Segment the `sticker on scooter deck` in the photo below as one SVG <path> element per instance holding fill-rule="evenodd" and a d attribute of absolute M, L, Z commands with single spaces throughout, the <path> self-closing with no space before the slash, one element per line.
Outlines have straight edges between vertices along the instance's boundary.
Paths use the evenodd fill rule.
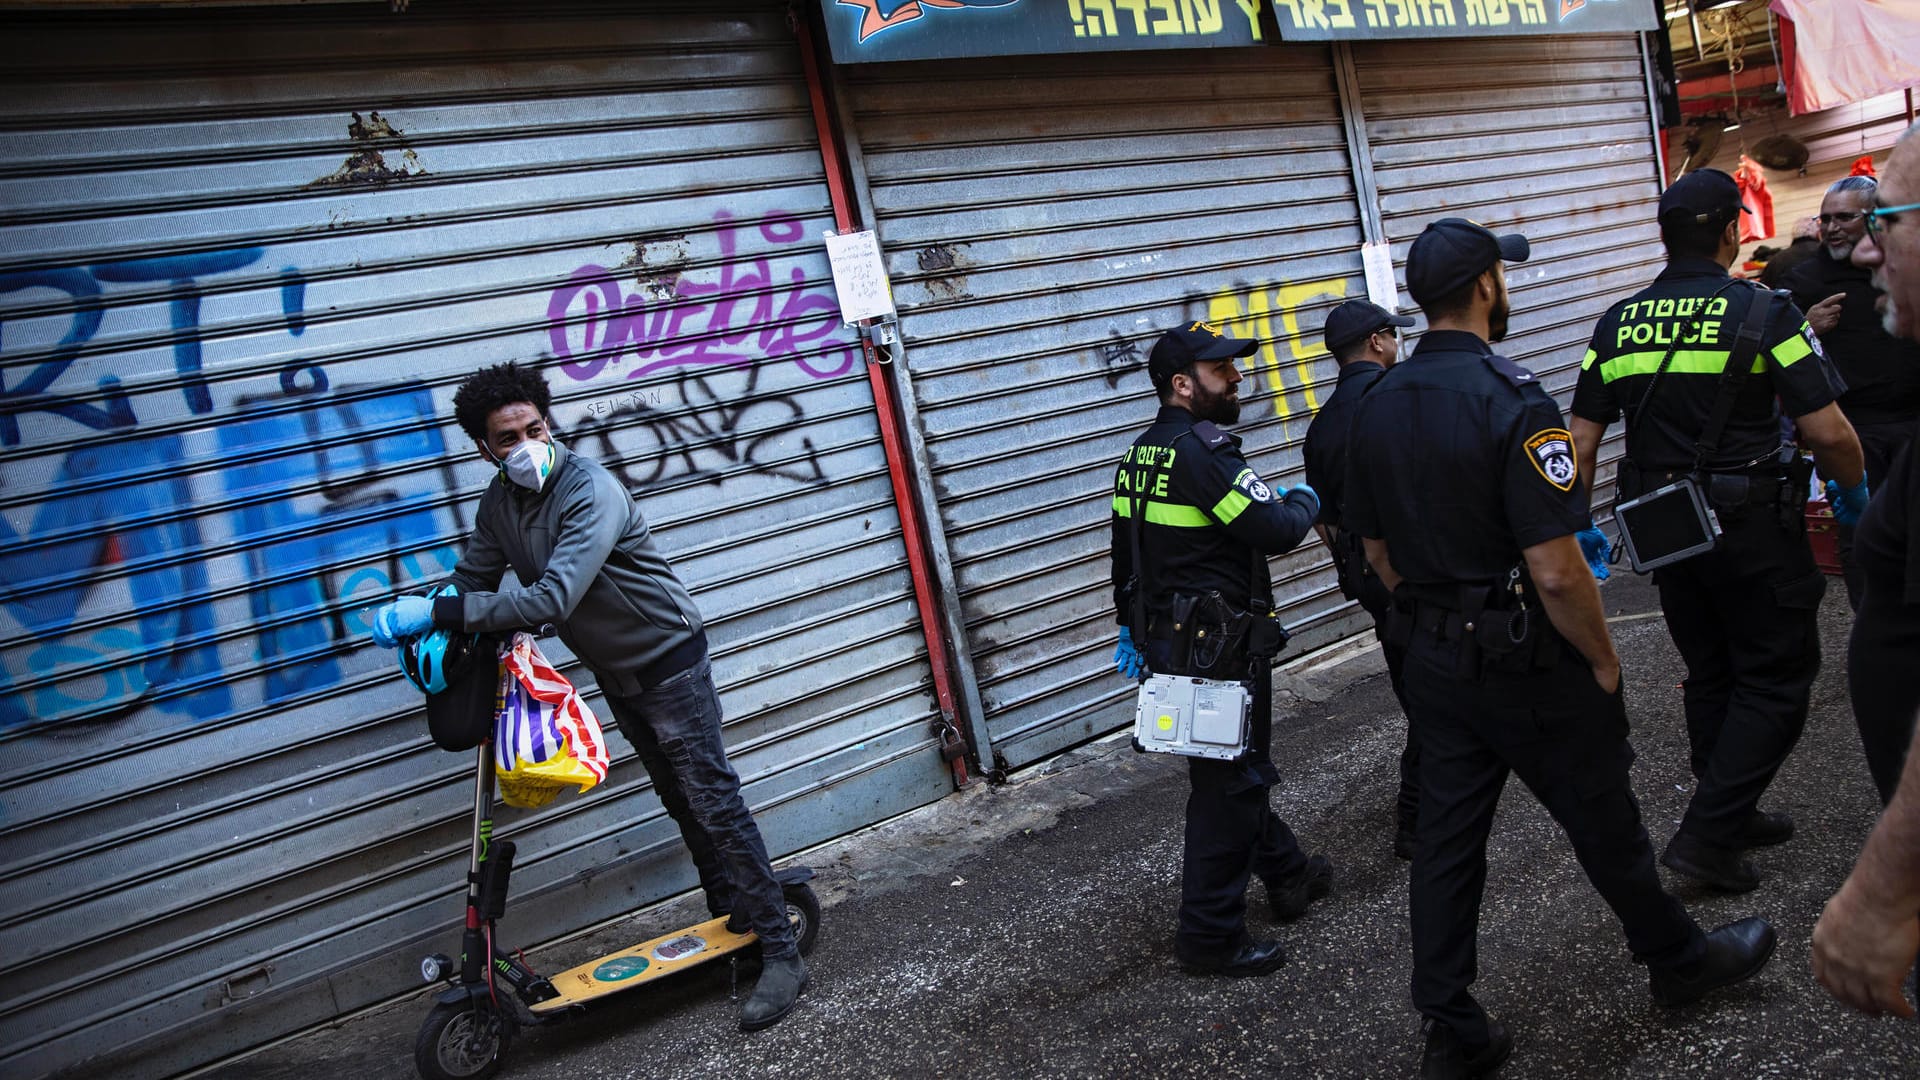
<path fill-rule="evenodd" d="M 737 935 L 726 930 L 726 915 L 702 923 L 680 929 L 612 954 L 606 955 L 551 977 L 551 981 L 559 995 L 531 1006 L 532 1013 L 543 1014 L 637 986 L 740 949 L 759 940 L 752 932 Z"/>

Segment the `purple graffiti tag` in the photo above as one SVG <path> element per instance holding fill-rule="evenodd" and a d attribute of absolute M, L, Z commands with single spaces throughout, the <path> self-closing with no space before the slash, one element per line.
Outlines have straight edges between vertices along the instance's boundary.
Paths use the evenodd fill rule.
<path fill-rule="evenodd" d="M 626 364 L 621 377 L 631 379 L 673 367 L 747 367 L 764 360 L 790 360 L 811 378 L 826 379 L 846 374 L 859 363 L 861 347 L 838 319 L 838 305 L 829 283 L 811 281 L 806 266 L 781 266 L 765 254 L 749 257 L 740 250 L 741 225 L 726 210 L 714 214 L 718 279 L 699 281 L 680 271 L 666 285 L 658 278 L 641 291 L 624 292 L 614 271 L 593 263 L 579 267 L 550 295 L 547 312 L 549 343 L 562 371 L 577 382 L 591 379 Z M 805 225 L 796 215 L 774 210 L 753 223 L 762 239 L 776 245 L 798 244 L 805 237 Z"/>
<path fill-rule="evenodd" d="M 626 342 L 628 328 L 620 291 L 609 270 L 589 263 L 571 274 L 568 284 L 554 291 L 550 298 L 548 310 L 550 344 L 555 356 L 580 358 L 562 363 L 562 370 L 575 380 L 586 380 L 598 374 Z M 569 314 L 576 300 L 582 300 L 587 314 L 583 320 L 570 324 Z M 581 336 L 580 349 L 576 351 L 569 340 L 569 325 L 576 326 Z"/>

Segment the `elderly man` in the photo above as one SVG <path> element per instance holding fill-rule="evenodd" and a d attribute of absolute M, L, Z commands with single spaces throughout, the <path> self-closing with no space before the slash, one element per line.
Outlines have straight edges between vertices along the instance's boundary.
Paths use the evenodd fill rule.
<path fill-rule="evenodd" d="M 1908 749 L 1895 793 L 1845 883 L 1829 901 L 1814 930 L 1812 964 L 1815 975 L 1838 999 L 1865 1012 L 1913 1016 L 1915 1010 L 1902 993 L 1902 983 L 1920 951 L 1920 754 Z M 1871 270 L 1873 285 L 1884 292 L 1883 327 L 1908 341 L 1920 340 L 1920 141 L 1918 124 L 1904 134 L 1889 159 L 1862 237 L 1850 255 L 1857 265 Z M 1863 547 L 1876 554 L 1868 568 L 1868 627 L 1856 626 L 1849 671 L 1859 685 L 1864 632 L 1892 641 L 1911 640 L 1920 632 L 1920 582 L 1912 575 L 1915 490 L 1911 445 L 1890 467 L 1885 496 L 1874 500 L 1860 523 Z M 1879 595 L 1886 588 L 1899 588 L 1900 596 Z M 1910 726 L 1913 708 L 1904 709 Z M 1856 687 L 1856 709 L 1863 707 Z"/>
<path fill-rule="evenodd" d="M 1911 435 L 1914 421 L 1920 414 L 1920 344 L 1895 338 L 1883 328 L 1877 306 L 1881 292 L 1872 285 L 1868 268 L 1854 266 L 1849 257 L 1866 232 L 1866 211 L 1871 209 L 1877 185 L 1873 177 L 1851 176 L 1833 183 L 1824 197 L 1819 217 L 1821 248 L 1797 265 L 1783 279 L 1848 388 L 1837 401 L 1858 434 L 1870 483 L 1886 475 L 1889 463 Z M 1859 610 L 1864 578 L 1853 556 L 1853 527 L 1839 527 L 1839 550 L 1850 605 Z"/>

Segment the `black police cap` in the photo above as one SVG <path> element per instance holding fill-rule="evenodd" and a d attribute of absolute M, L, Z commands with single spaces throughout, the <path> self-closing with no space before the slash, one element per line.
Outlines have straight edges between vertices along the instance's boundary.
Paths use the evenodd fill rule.
<path fill-rule="evenodd" d="M 1328 315 L 1324 328 L 1324 342 L 1329 352 L 1337 352 L 1345 346 L 1388 326 L 1405 328 L 1415 325 L 1414 318 L 1391 314 L 1384 308 L 1365 300 L 1353 299 L 1336 306 Z"/>
<path fill-rule="evenodd" d="M 1150 375 L 1156 380 L 1163 380 L 1190 367 L 1193 363 L 1247 357 L 1261 346 L 1258 340 L 1228 338 L 1206 322 L 1192 322 L 1164 332 L 1150 351 L 1148 364 Z"/>
<path fill-rule="evenodd" d="M 1530 256 L 1530 245 L 1524 236 L 1517 234 L 1496 235 L 1483 226 L 1463 218 L 1443 218 L 1430 223 L 1410 247 L 1406 269 L 1406 282 L 1409 296 L 1422 306 L 1452 295 L 1499 261 L 1523 262 Z"/>
<path fill-rule="evenodd" d="M 1684 174 L 1663 192 L 1658 205 L 1658 219 L 1664 222 L 1673 217 L 1688 218 L 1699 224 L 1726 223 L 1742 210 L 1750 210 L 1743 202 L 1737 183 L 1728 173 L 1717 169 L 1699 168 Z"/>

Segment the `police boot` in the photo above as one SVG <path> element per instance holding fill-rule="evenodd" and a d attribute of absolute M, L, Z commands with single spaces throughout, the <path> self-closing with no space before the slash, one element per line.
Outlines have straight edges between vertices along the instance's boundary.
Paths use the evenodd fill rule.
<path fill-rule="evenodd" d="M 1771 813 L 1756 809 L 1746 822 L 1742 835 L 1743 843 L 1747 848 L 1778 845 L 1792 838 L 1795 833 L 1795 824 L 1791 817 L 1784 813 Z"/>
<path fill-rule="evenodd" d="M 1427 1021 L 1427 1039 L 1422 1061 L 1421 1080 L 1461 1080 L 1488 1075 L 1506 1061 L 1512 1050 L 1512 1037 L 1502 1023 L 1489 1017 L 1487 1023 L 1490 1041 L 1476 1049 L 1468 1048 L 1450 1026 L 1431 1020 Z"/>
<path fill-rule="evenodd" d="M 1753 890 L 1760 884 L 1760 876 L 1751 862 L 1743 857 L 1741 850 L 1723 848 L 1696 838 L 1683 831 L 1676 833 L 1660 857 L 1662 864 L 1679 873 L 1725 892 L 1742 893 Z"/>
<path fill-rule="evenodd" d="M 1329 860 L 1322 855 L 1316 854 L 1309 857 L 1305 866 L 1294 877 L 1266 882 L 1268 898 L 1274 917 L 1281 921 L 1293 921 L 1304 914 L 1312 902 L 1331 894 L 1332 871 Z"/>
<path fill-rule="evenodd" d="M 1758 973 L 1770 959 L 1777 941 L 1775 929 L 1764 919 L 1752 917 L 1717 928 L 1707 934 L 1705 956 L 1685 968 L 1650 969 L 1650 990 L 1657 1003 L 1670 1006 L 1688 1004 L 1715 990 L 1744 980 Z"/>
<path fill-rule="evenodd" d="M 1200 954 L 1187 951 L 1176 942 L 1175 956 L 1181 967 L 1190 974 L 1243 977 L 1260 976 L 1271 973 L 1284 964 L 1286 958 L 1282 945 L 1278 941 L 1246 939 L 1229 950 L 1214 954 Z"/>
<path fill-rule="evenodd" d="M 764 961 L 762 972 L 752 993 L 741 1008 L 740 1027 L 742 1031 L 753 1031 L 766 1028 L 780 1021 L 794 1008 L 798 998 L 809 984 L 809 974 L 802 959 L 797 954 L 789 958 Z"/>

